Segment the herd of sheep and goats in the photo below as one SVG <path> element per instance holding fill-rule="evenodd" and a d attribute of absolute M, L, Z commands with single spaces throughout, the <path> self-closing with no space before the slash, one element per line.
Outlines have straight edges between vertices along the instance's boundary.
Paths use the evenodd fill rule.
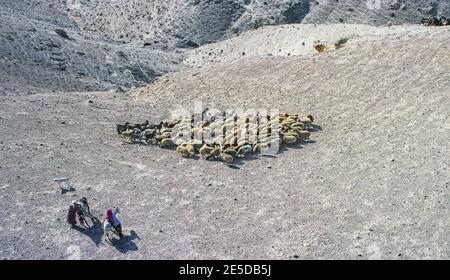
<path fill-rule="evenodd" d="M 151 124 L 147 121 L 141 124 L 132 124 L 128 123 L 116 125 L 118 134 L 126 142 L 160 146 L 162 148 L 175 148 L 178 155 L 186 158 L 190 158 L 200 154 L 203 159 L 210 160 L 215 159 L 220 160 L 227 164 L 232 164 L 236 158 L 244 158 L 253 154 L 265 154 L 269 150 L 274 151 L 273 146 L 278 150 L 279 145 L 294 145 L 298 143 L 308 141 L 312 131 L 316 127 L 313 123 L 314 119 L 311 115 L 301 117 L 297 114 L 279 114 L 275 116 L 247 115 L 239 116 L 235 115 L 228 118 L 222 112 L 223 118 L 205 117 L 206 110 L 202 114 L 202 120 L 196 122 L 194 115 L 187 117 L 179 117 L 172 120 L 163 121 L 158 124 Z M 428 26 L 443 26 L 450 25 L 450 21 L 444 17 L 429 17 L 420 19 L 422 24 Z M 266 121 L 262 122 L 262 116 Z"/>
<path fill-rule="evenodd" d="M 162 121 L 158 124 L 151 124 L 147 121 L 141 124 L 116 124 L 117 132 L 126 143 L 136 143 L 150 145 L 157 145 L 162 148 L 175 149 L 178 155 L 185 158 L 192 158 L 198 154 L 206 160 L 220 160 L 226 164 L 232 164 L 236 158 L 243 158 L 253 155 L 264 155 L 269 151 L 278 150 L 279 145 L 285 145 L 289 146 L 308 141 L 312 132 L 317 126 L 313 124 L 314 118 L 310 115 L 301 117 L 297 114 L 278 114 L 274 116 L 267 115 L 263 116 L 258 114 L 241 116 L 235 115 L 226 117 L 224 112 L 218 119 L 214 116 L 206 116 L 206 109 L 198 122 L 194 115 L 183 117 L 177 117 L 171 120 Z"/>

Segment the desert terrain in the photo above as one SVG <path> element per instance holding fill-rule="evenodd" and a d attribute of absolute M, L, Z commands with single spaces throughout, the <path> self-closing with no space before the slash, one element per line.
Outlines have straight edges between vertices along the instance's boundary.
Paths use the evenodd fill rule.
<path fill-rule="evenodd" d="M 183 1 L 182 9 L 174 9 L 176 1 L 131 1 L 108 10 L 106 0 L 66 7 L 66 1 L 51 1 L 52 7 L 33 1 L 0 1 L 2 26 L 0 69 L 0 259 L 449 259 L 450 113 L 450 26 L 420 26 L 415 20 L 427 6 L 424 1 L 413 1 L 405 11 L 401 5 L 368 12 L 356 1 L 344 1 L 340 4 L 315 4 L 310 1 L 274 1 L 275 8 L 267 9 L 258 1 L 236 8 L 240 1 L 219 1 L 211 7 L 204 1 Z M 217 109 L 277 109 L 281 112 L 312 114 L 319 128 L 304 145 L 283 149 L 275 156 L 252 157 L 238 162 L 231 168 L 219 161 L 181 158 L 172 150 L 151 146 L 124 143 L 116 131 L 115 123 L 150 121 L 154 123 L 169 117 L 173 109 L 193 110 L 195 102 Z M 108 207 L 120 207 L 125 237 L 110 244 L 102 238 L 103 231 L 99 223 L 90 229 L 73 229 L 65 222 L 70 201 L 86 196 L 94 215 L 102 220 Z M 139 29 L 133 24 L 113 23 L 121 14 L 138 17 L 144 10 L 139 3 L 153 9 L 151 29 Z M 205 31 L 214 18 L 203 17 L 201 24 L 178 20 L 186 15 L 207 13 L 214 14 L 232 11 L 221 18 L 222 25 Z M 67 176 L 75 190 L 62 192 L 53 179 Z M 437 1 L 430 13 L 449 14 L 445 1 Z M 321 54 L 314 51 L 314 44 L 320 42 L 331 47 Z M 338 50 L 330 46 L 343 37 L 349 40 Z M 52 30 L 57 27 L 65 29 L 70 37 L 63 38 Z M 173 25 L 194 36 L 179 36 Z M 350 13 L 349 8 L 354 10 L 346 23 L 338 20 Z M 32 12 L 26 3 L 43 13 Z M 398 10 L 396 17 L 388 16 Z"/>

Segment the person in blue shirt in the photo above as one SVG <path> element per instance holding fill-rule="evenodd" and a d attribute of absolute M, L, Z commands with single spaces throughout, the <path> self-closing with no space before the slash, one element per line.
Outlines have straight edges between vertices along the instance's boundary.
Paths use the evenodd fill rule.
<path fill-rule="evenodd" d="M 124 236 L 122 232 L 121 222 L 120 221 L 117 216 L 112 210 L 110 207 L 108 210 L 107 208 L 106 219 L 111 225 L 118 234 L 121 239 Z"/>

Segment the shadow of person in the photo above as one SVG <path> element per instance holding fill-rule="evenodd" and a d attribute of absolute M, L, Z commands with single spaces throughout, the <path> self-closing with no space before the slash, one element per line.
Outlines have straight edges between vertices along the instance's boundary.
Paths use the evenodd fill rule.
<path fill-rule="evenodd" d="M 110 244 L 123 254 L 127 253 L 129 251 L 137 251 L 138 249 L 137 245 L 132 241 L 136 239 L 140 240 L 139 236 L 138 236 L 134 230 L 130 230 L 130 235 L 126 235 L 121 239 L 114 239 L 114 240 L 110 242 Z"/>
<path fill-rule="evenodd" d="M 316 124 L 312 124 L 310 130 L 311 131 L 315 132 L 318 131 L 322 130 L 322 127 L 321 126 Z"/>
<path fill-rule="evenodd" d="M 90 237 L 97 247 L 99 247 L 99 244 L 102 242 L 103 230 L 101 222 L 95 217 L 91 217 L 92 222 L 92 226 L 90 227 L 82 227 L 77 225 L 72 227 L 74 229 L 81 233 L 86 235 L 86 236 Z"/>

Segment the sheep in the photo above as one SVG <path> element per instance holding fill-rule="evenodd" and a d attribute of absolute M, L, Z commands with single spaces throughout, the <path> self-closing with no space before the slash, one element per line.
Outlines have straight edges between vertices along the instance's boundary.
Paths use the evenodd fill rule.
<path fill-rule="evenodd" d="M 311 134 L 309 131 L 303 130 L 299 130 L 301 131 L 297 131 L 297 133 L 300 139 L 303 140 L 309 140 L 309 138 Z"/>
<path fill-rule="evenodd" d="M 300 121 L 304 126 L 305 129 L 309 129 L 311 126 L 313 122 L 313 117 L 310 115 L 306 116 L 305 116 L 300 119 Z"/>
<path fill-rule="evenodd" d="M 224 124 L 220 129 L 221 130 L 223 134 L 229 134 L 236 126 L 228 124 Z"/>
<path fill-rule="evenodd" d="M 291 134 L 289 135 L 283 135 L 282 140 L 283 143 L 289 145 L 296 144 L 298 140 L 297 137 Z"/>
<path fill-rule="evenodd" d="M 176 119 L 174 120 L 173 120 L 169 123 L 167 125 L 168 128 L 172 128 L 174 127 L 181 122 L 181 119 Z"/>
<path fill-rule="evenodd" d="M 296 122 L 298 123 L 295 123 L 290 126 L 292 128 L 290 129 L 295 129 L 304 130 L 305 128 L 304 124 L 300 122 Z"/>
<path fill-rule="evenodd" d="M 221 128 L 219 128 L 223 130 L 221 131 L 231 130 L 232 128 L 237 126 L 236 122 L 232 120 L 226 120 L 223 124 Z"/>
<path fill-rule="evenodd" d="M 212 133 L 213 135 L 214 133 L 214 137 L 223 137 L 224 134 L 222 130 L 217 128 L 215 128 Z"/>
<path fill-rule="evenodd" d="M 206 126 L 206 121 L 200 121 L 195 124 L 194 125 L 194 126 L 199 127 L 201 128 Z"/>
<path fill-rule="evenodd" d="M 207 159 L 210 157 L 211 153 L 213 150 L 213 148 L 205 144 L 200 148 L 199 152 L 202 158 Z"/>
<path fill-rule="evenodd" d="M 211 129 L 207 127 L 203 127 L 202 129 L 198 130 L 198 133 L 192 134 L 192 138 L 197 139 L 205 139 L 217 136 Z"/>
<path fill-rule="evenodd" d="M 211 151 L 210 156 L 211 157 L 216 158 L 220 156 L 220 147 L 216 147 Z"/>
<path fill-rule="evenodd" d="M 248 130 L 252 131 L 253 130 L 257 130 L 258 128 L 258 124 L 255 122 L 251 122 L 245 125 L 245 126 Z"/>
<path fill-rule="evenodd" d="M 189 143 L 186 146 L 186 148 L 191 157 L 195 155 L 195 148 L 193 144 Z"/>
<path fill-rule="evenodd" d="M 227 135 L 228 134 L 236 135 L 239 134 L 242 130 L 243 129 L 239 126 L 233 126 L 235 127 L 230 127 L 232 128 L 225 131 Z"/>
<path fill-rule="evenodd" d="M 222 137 L 215 137 L 217 138 L 213 138 L 213 144 L 220 145 L 224 142 L 223 141 Z"/>
<path fill-rule="evenodd" d="M 222 127 L 223 123 L 219 121 L 218 121 L 211 123 L 209 127 L 214 131 L 216 130 L 214 129 L 220 129 Z"/>
<path fill-rule="evenodd" d="M 165 138 L 161 140 L 160 147 L 163 148 L 171 148 L 173 145 L 174 144 L 171 138 Z"/>
<path fill-rule="evenodd" d="M 240 118 L 233 116 L 225 121 L 219 120 L 203 121 L 192 126 L 193 119 L 187 118 L 181 118 L 170 121 L 164 121 L 157 125 L 152 125 L 147 121 L 142 124 L 131 125 L 127 123 L 124 125 L 116 124 L 117 133 L 123 138 L 127 138 L 133 141 L 156 144 L 163 148 L 175 148 L 178 155 L 186 158 L 193 157 L 196 153 L 200 153 L 201 157 L 207 160 L 219 157 L 226 164 L 233 163 L 236 157 L 244 157 L 253 153 L 264 153 L 283 144 L 290 145 L 295 144 L 299 141 L 308 140 L 311 134 L 308 130 L 315 119 L 310 114 L 300 118 L 295 114 L 280 114 L 268 117 L 261 122 L 260 116 L 244 116 Z M 139 131 L 139 127 L 146 128 Z M 177 135 L 173 139 L 172 135 Z"/>
<path fill-rule="evenodd" d="M 250 131 L 247 129 L 245 128 L 241 130 L 239 134 L 236 134 L 240 136 L 240 139 L 248 139 Z"/>
<path fill-rule="evenodd" d="M 222 150 L 222 153 L 230 155 L 234 157 L 236 156 L 237 152 L 234 148 L 230 147 L 229 148 Z"/>
<path fill-rule="evenodd" d="M 203 139 L 203 143 L 207 145 L 212 146 L 214 144 L 213 139 Z"/>
<path fill-rule="evenodd" d="M 249 144 L 249 141 L 244 140 L 240 140 L 238 143 L 237 147 L 238 146 L 239 149 L 241 147 Z"/>
<path fill-rule="evenodd" d="M 184 145 L 188 144 L 185 142 L 187 141 L 185 141 L 182 139 L 176 139 L 175 141 L 175 145 L 179 146 Z"/>
<path fill-rule="evenodd" d="M 167 132 L 183 132 L 185 133 L 192 132 L 191 130 L 191 126 L 186 124 L 187 125 L 182 124 L 184 125 L 177 125 L 170 130 L 172 131 L 168 131 L 168 129 L 164 129 L 160 131 L 160 133 Z"/>
<path fill-rule="evenodd" d="M 289 117 L 285 119 L 281 122 L 282 127 L 283 126 L 289 126 L 297 122 L 293 119 Z"/>
<path fill-rule="evenodd" d="M 269 149 L 269 148 L 268 144 L 262 143 L 258 143 L 253 146 L 253 152 L 256 153 L 261 153 Z"/>
<path fill-rule="evenodd" d="M 258 131 L 259 138 L 260 137 L 264 137 L 269 136 L 271 131 L 267 128 L 264 128 Z"/>
<path fill-rule="evenodd" d="M 224 153 L 220 153 L 220 157 L 223 162 L 227 164 L 230 164 L 234 162 L 234 157 L 228 154 Z"/>
<path fill-rule="evenodd" d="M 321 53 L 325 51 L 327 47 L 323 44 L 319 43 L 319 44 L 314 45 L 314 49 L 319 53 Z"/>
<path fill-rule="evenodd" d="M 237 155 L 240 157 L 244 157 L 251 154 L 253 150 L 251 145 L 245 145 L 241 147 L 240 147 L 237 152 Z"/>
<path fill-rule="evenodd" d="M 232 146 L 237 146 L 238 141 L 237 137 L 232 136 L 230 137 L 226 137 L 224 143 L 230 144 Z"/>
<path fill-rule="evenodd" d="M 207 136 L 211 135 L 213 132 L 214 131 L 210 128 L 208 127 L 204 127 L 200 130 L 202 133 L 202 135 Z"/>
<path fill-rule="evenodd" d="M 243 123 L 248 123 L 250 121 L 250 117 L 247 115 L 245 115 L 241 117 L 237 120 L 240 121 Z"/>
<path fill-rule="evenodd" d="M 298 141 L 299 135 L 297 133 L 291 130 L 290 130 L 286 132 L 284 132 L 280 135 L 285 136 L 293 136 L 297 138 Z"/>
<path fill-rule="evenodd" d="M 178 131 L 178 133 L 176 135 L 177 138 L 183 138 L 185 134 L 183 131 Z"/>
<path fill-rule="evenodd" d="M 164 134 L 164 133 L 168 133 L 172 132 L 172 129 L 170 128 L 164 128 L 160 130 L 159 133 Z"/>
<path fill-rule="evenodd" d="M 163 140 L 167 138 L 168 137 L 166 137 L 162 135 L 156 135 L 155 138 L 156 142 L 159 143 Z"/>
<path fill-rule="evenodd" d="M 192 156 L 190 152 L 188 150 L 186 146 L 182 145 L 181 145 L 176 148 L 176 153 L 180 156 L 186 158 L 188 158 Z"/>
<path fill-rule="evenodd" d="M 169 131 L 165 131 L 160 133 L 164 138 L 170 138 L 171 136 L 171 132 Z"/>

